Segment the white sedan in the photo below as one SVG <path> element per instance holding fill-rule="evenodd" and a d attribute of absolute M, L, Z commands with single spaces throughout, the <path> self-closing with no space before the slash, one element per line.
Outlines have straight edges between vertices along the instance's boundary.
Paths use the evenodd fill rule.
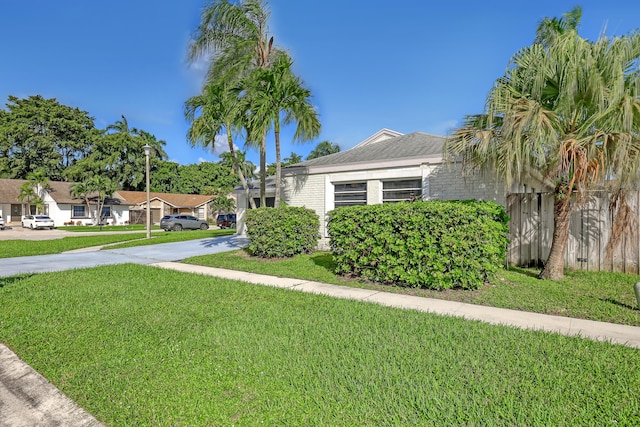
<path fill-rule="evenodd" d="M 42 228 L 47 228 L 54 229 L 54 222 L 49 216 L 41 215 L 28 215 L 23 217 L 22 222 L 22 227 L 25 228 L 35 229 Z"/>

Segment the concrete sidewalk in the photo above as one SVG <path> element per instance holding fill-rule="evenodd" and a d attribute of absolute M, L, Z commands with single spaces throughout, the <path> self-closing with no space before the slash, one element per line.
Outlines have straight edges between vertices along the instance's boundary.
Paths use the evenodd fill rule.
<path fill-rule="evenodd" d="M 151 266 L 242 281 L 250 283 L 367 302 L 383 305 L 481 321 L 493 324 L 506 325 L 524 329 L 539 330 L 624 345 L 640 349 L 640 327 L 629 326 L 504 309 L 362 289 L 328 284 L 298 279 L 285 278 L 165 261 L 149 263 Z M 20 359 L 4 345 L 0 344 L 0 427 L 32 426 L 102 426 L 100 422 L 77 405 Z"/>

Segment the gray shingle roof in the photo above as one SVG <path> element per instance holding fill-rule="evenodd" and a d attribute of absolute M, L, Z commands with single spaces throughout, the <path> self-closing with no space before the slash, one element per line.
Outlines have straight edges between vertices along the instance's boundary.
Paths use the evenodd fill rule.
<path fill-rule="evenodd" d="M 443 145 L 446 139 L 445 137 L 428 134 L 420 132 L 415 132 L 410 134 L 400 136 L 333 154 L 310 160 L 286 167 L 288 168 L 299 167 L 330 166 L 345 165 L 356 163 L 360 163 L 395 160 L 414 158 L 434 157 L 441 156 L 443 151 Z"/>

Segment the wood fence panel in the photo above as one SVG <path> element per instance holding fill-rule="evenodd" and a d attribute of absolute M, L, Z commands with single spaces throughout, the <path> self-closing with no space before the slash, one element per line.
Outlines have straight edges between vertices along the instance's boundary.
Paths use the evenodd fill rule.
<path fill-rule="evenodd" d="M 621 242 L 612 253 L 611 259 L 606 259 L 606 247 L 612 236 L 613 220 L 609 207 L 609 195 L 603 192 L 592 192 L 586 202 L 581 205 L 572 213 L 569 236 L 565 258 L 565 265 L 568 269 L 595 271 L 613 271 L 631 273 L 640 273 L 640 240 L 638 231 L 621 236 Z M 510 217 L 510 244 L 507 254 L 509 264 L 524 266 L 541 266 L 548 256 L 550 251 L 553 233 L 553 195 L 549 193 L 525 193 L 523 194 L 509 194 L 507 198 L 507 210 Z M 629 193 L 627 200 L 632 210 L 636 223 L 640 224 L 640 192 Z"/>

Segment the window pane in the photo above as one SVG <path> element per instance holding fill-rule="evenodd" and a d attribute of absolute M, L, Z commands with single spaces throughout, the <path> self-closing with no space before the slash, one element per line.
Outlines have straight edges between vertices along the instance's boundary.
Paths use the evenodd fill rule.
<path fill-rule="evenodd" d="M 73 217 L 85 217 L 85 206 L 83 205 L 74 205 L 73 208 Z"/>
<path fill-rule="evenodd" d="M 383 182 L 383 203 L 405 201 L 410 201 L 422 198 L 421 179 L 411 179 L 409 180 L 396 180 Z"/>
<path fill-rule="evenodd" d="M 413 179 L 409 180 L 401 180 L 387 181 L 383 182 L 383 190 L 404 189 L 421 189 L 422 184 L 420 179 Z"/>
<path fill-rule="evenodd" d="M 363 205 L 367 204 L 367 182 L 357 182 L 355 183 L 348 183 L 334 184 L 334 205 L 337 207 L 346 206 Z"/>

